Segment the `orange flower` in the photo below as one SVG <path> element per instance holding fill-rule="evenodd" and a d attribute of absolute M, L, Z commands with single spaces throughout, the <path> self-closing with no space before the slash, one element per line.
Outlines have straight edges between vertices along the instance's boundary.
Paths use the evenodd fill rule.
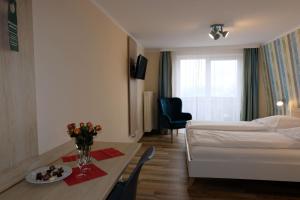
<path fill-rule="evenodd" d="M 88 121 L 87 126 L 89 129 L 94 127 L 93 126 L 93 125 L 90 121 L 89 123 Z"/>
<path fill-rule="evenodd" d="M 102 127 L 99 125 L 97 125 L 96 124 L 95 129 L 97 132 L 102 130 Z"/>
<path fill-rule="evenodd" d="M 67 125 L 67 127 L 68 131 L 67 131 L 71 138 L 72 137 L 78 137 L 79 135 L 85 137 L 91 137 L 86 135 L 86 133 L 88 133 L 92 135 L 92 136 L 96 136 L 98 132 L 102 130 L 102 127 L 99 125 L 94 126 L 91 122 L 87 122 L 87 123 L 80 122 L 78 127 L 77 128 L 75 123 L 71 123 Z"/>
<path fill-rule="evenodd" d="M 80 134 L 80 132 L 81 132 L 79 128 L 76 128 L 75 127 L 74 132 L 76 135 Z"/>
<path fill-rule="evenodd" d="M 67 127 L 69 132 L 73 132 L 76 127 L 76 124 L 75 123 L 71 123 L 67 125 Z"/>

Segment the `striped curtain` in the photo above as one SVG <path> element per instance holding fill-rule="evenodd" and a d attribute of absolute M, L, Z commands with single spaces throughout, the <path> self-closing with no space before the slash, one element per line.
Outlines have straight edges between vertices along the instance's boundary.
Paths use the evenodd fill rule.
<path fill-rule="evenodd" d="M 241 115 L 241 120 L 246 121 L 250 121 L 254 119 L 258 118 L 258 58 L 259 60 L 258 48 L 246 48 L 248 49 L 244 49 L 244 84 L 243 97 L 243 101 Z"/>

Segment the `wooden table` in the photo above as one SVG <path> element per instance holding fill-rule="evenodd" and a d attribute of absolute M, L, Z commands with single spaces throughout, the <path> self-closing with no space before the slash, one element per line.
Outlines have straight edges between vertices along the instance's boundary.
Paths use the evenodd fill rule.
<path fill-rule="evenodd" d="M 112 189 L 122 173 L 131 160 L 140 148 L 141 144 L 137 143 L 114 143 L 98 142 L 94 142 L 93 149 L 100 149 L 104 148 L 113 147 L 119 150 L 126 155 L 118 157 L 100 161 L 93 160 L 93 164 L 99 167 L 103 170 L 108 173 L 108 175 L 75 185 L 69 186 L 63 181 L 58 182 L 49 184 L 39 185 L 31 184 L 23 180 L 7 190 L 0 194 L 0 199 L 3 200 L 72 200 L 85 200 L 83 199 L 92 200 L 98 200 L 105 199 L 108 195 Z M 77 167 L 77 162 L 71 162 L 63 163 L 59 157 L 54 163 L 67 165 L 71 167 Z M 74 152 L 70 152 L 70 154 L 76 153 L 75 150 Z"/>

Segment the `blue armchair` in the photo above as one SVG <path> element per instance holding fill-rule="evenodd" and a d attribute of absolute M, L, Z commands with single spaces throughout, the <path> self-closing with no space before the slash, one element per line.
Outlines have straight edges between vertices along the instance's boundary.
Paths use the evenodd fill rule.
<path fill-rule="evenodd" d="M 177 129 L 185 128 L 187 121 L 192 119 L 192 115 L 189 113 L 183 113 L 182 110 L 182 102 L 180 98 L 175 97 L 173 98 L 161 98 L 159 99 L 160 117 L 159 122 L 160 120 L 160 128 L 163 129 L 170 129 L 171 131 L 171 141 L 173 144 L 173 130 L 175 129 L 179 130 Z"/>

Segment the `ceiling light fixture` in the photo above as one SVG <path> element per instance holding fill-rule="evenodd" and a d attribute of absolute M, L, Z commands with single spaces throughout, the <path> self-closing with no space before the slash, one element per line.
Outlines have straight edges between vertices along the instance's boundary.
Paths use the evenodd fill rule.
<path fill-rule="evenodd" d="M 209 35 L 212 39 L 217 40 L 221 37 L 219 36 L 223 36 L 224 38 L 228 37 L 229 33 L 228 31 L 223 31 L 224 24 L 214 24 L 209 27 L 211 27 L 211 31 L 210 31 Z"/>

